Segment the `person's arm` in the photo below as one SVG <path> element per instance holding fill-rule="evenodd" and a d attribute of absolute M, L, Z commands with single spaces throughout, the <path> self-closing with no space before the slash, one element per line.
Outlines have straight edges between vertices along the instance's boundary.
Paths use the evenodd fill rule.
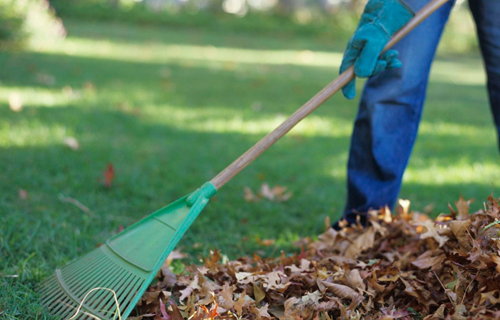
<path fill-rule="evenodd" d="M 380 56 L 383 49 L 392 36 L 408 22 L 413 16 L 416 8 L 412 8 L 408 3 L 403 0 L 369 0 L 364 10 L 358 27 L 347 46 L 340 69 L 341 73 L 354 64 L 354 72 L 357 77 L 369 77 L 378 74 L 386 69 L 396 68 L 401 67 L 401 62 L 397 59 L 398 53 L 394 50 L 389 50 Z M 344 96 L 349 99 L 353 99 L 356 93 L 355 88 L 355 80 L 353 80 L 342 89 Z"/>

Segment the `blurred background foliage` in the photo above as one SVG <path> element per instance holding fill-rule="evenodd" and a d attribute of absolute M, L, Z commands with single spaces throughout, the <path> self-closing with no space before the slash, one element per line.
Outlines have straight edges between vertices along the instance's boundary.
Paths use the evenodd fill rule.
<path fill-rule="evenodd" d="M 60 19 L 56 17 L 55 11 L 50 6 L 47 1 L 33 0 L 0 0 L 0 48 L 12 48 L 16 49 L 25 45 L 30 37 L 35 37 L 49 41 L 53 39 L 64 37 L 65 31 Z"/>
<path fill-rule="evenodd" d="M 59 19 L 69 18 L 83 20 L 116 21 L 146 25 L 158 25 L 184 28 L 189 27 L 209 29 L 222 29 L 226 31 L 255 33 L 284 34 L 310 36 L 322 41 L 347 41 L 356 26 L 366 0 L 49 0 L 0 0 L 0 46 L 18 47 L 25 44 L 30 35 L 42 33 L 48 39 L 64 36 L 64 29 Z M 449 53 L 466 52 L 476 47 L 475 30 L 464 0 L 458 0 L 440 49 Z"/>

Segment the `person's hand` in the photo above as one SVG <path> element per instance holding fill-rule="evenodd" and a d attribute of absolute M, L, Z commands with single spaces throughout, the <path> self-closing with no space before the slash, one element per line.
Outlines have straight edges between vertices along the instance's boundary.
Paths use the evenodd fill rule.
<path fill-rule="evenodd" d="M 397 68 L 401 67 L 401 63 L 397 58 L 399 53 L 394 50 L 388 50 L 381 55 L 383 49 L 392 36 L 408 22 L 414 15 L 413 11 L 404 3 L 404 0 L 369 0 L 365 8 L 358 27 L 356 31 L 350 40 L 344 55 L 340 69 L 340 74 L 354 64 L 354 72 L 357 77 L 370 77 L 378 74 L 387 69 Z M 344 96 L 348 99 L 353 99 L 356 93 L 355 86 L 355 78 L 342 89 Z"/>

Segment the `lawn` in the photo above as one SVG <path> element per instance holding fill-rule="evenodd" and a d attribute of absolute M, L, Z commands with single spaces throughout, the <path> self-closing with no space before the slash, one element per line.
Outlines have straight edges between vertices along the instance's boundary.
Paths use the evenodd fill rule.
<path fill-rule="evenodd" d="M 123 228 L 195 189 L 214 176 L 336 76 L 344 44 L 297 37 L 238 34 L 229 32 L 141 27 L 116 24 L 67 21 L 68 39 L 57 44 L 35 41 L 30 50 L 14 53 L 0 51 L 0 319 L 46 319 L 47 315 L 38 304 L 34 287 L 56 268 L 92 249 Z M 345 195 L 345 166 L 356 103 L 337 95 L 329 101 L 220 191 L 181 240 L 179 248 L 191 254 L 186 263 L 194 263 L 211 249 L 218 248 L 231 259 L 257 251 L 263 256 L 293 251 L 293 242 L 302 237 L 315 235 L 323 230 L 325 217 L 336 218 L 341 213 Z M 475 52 L 462 56 L 439 56 L 434 66 L 425 112 L 416 146 L 405 177 L 401 197 L 412 200 L 414 210 L 433 205 L 432 215 L 447 211 L 447 203 L 461 196 L 476 199 L 473 209 L 482 208 L 482 201 L 493 191 L 500 174 L 496 137 L 488 106 L 483 69 L 479 54 Z M 258 190 L 263 182 L 287 187 L 294 195 L 286 202 L 245 202 L 244 187 Z M 109 162 L 115 167 L 115 178 L 111 188 L 102 187 L 102 175 Z M 11 112 L 8 101 L 13 91 L 22 99 L 22 112 Z M 75 137 L 81 145 L 76 152 L 63 144 L 66 137 Z M 76 199 L 91 210 L 86 212 L 64 200 L 64 196 Z M 273 239 L 276 243 L 266 247 L 259 245 L 258 239 Z M 29 192 L 20 197 L 20 188 Z"/>

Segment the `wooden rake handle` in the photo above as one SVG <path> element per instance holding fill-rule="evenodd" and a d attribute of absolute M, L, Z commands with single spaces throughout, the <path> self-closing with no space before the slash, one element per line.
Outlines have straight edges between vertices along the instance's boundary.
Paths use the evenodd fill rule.
<path fill-rule="evenodd" d="M 354 74 L 353 67 L 350 67 L 341 74 L 289 117 L 273 131 L 263 138 L 210 181 L 214 186 L 218 190 L 234 177 L 238 173 L 252 162 L 281 138 L 302 120 L 314 111 L 328 99 L 346 85 L 350 81 L 354 78 Z M 423 8 L 398 32 L 393 36 L 384 48 L 384 52 L 393 46 L 435 11 L 450 0 L 432 0 Z"/>

